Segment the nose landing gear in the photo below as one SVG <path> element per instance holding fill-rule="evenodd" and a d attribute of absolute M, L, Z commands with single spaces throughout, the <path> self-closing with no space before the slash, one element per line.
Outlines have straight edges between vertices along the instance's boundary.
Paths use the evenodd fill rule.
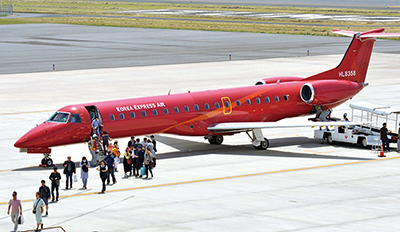
<path fill-rule="evenodd" d="M 50 167 L 54 166 L 53 161 L 50 157 L 51 156 L 50 153 L 44 153 L 44 155 L 43 153 L 44 157 L 41 161 L 41 164 L 38 166 L 46 167 Z"/>

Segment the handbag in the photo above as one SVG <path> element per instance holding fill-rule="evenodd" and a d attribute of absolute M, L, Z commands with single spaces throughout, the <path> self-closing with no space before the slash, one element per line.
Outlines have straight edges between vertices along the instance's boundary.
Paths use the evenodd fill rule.
<path fill-rule="evenodd" d="M 75 174 L 74 177 L 74 182 L 78 182 L 77 176 Z"/>
<path fill-rule="evenodd" d="M 20 215 L 18 218 L 18 224 L 22 225 L 23 223 L 24 225 L 24 219 L 23 215 Z"/>
<path fill-rule="evenodd" d="M 154 168 L 155 166 L 154 162 L 152 161 L 150 161 L 149 164 L 151 168 Z"/>
<path fill-rule="evenodd" d="M 36 208 L 39 201 L 38 200 L 35 206 L 32 211 L 33 214 L 36 214 Z"/>
<path fill-rule="evenodd" d="M 128 158 L 127 160 L 127 164 L 130 165 L 131 163 L 131 162 Z"/>

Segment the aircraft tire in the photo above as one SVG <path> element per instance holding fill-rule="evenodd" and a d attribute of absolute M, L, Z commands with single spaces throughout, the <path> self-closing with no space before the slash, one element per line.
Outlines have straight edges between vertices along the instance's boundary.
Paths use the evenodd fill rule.
<path fill-rule="evenodd" d="M 264 141 L 261 142 L 259 146 L 253 146 L 255 149 L 260 150 L 266 150 L 269 146 L 269 140 L 265 138 L 264 137 Z"/>
<path fill-rule="evenodd" d="M 53 166 L 53 161 L 50 157 L 49 159 L 47 159 L 45 164 L 48 168 L 49 167 Z"/>
<path fill-rule="evenodd" d="M 326 138 L 326 139 L 328 143 L 328 144 L 332 145 L 335 144 L 335 141 L 333 141 L 332 134 L 329 134 Z"/>
<path fill-rule="evenodd" d="M 222 144 L 223 140 L 223 136 L 221 135 L 215 135 L 217 136 L 213 136 L 210 138 L 208 140 L 210 144 L 214 144 L 218 145 Z"/>
<path fill-rule="evenodd" d="M 43 165 L 46 165 L 46 159 L 44 157 L 41 161 L 42 166 Z"/>

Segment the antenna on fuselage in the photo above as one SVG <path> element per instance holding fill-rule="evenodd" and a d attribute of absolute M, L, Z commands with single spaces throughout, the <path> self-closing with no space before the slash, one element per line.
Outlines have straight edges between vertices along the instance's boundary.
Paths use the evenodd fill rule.
<path fill-rule="evenodd" d="M 169 90 L 168 95 L 170 95 L 171 90 Z"/>

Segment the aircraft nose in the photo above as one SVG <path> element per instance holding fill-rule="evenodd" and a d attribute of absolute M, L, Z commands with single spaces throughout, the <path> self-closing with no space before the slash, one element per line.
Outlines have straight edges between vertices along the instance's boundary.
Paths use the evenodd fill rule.
<path fill-rule="evenodd" d="M 19 148 L 27 148 L 27 143 L 28 139 L 27 136 L 24 136 L 22 137 L 18 140 L 15 142 L 14 147 Z"/>

